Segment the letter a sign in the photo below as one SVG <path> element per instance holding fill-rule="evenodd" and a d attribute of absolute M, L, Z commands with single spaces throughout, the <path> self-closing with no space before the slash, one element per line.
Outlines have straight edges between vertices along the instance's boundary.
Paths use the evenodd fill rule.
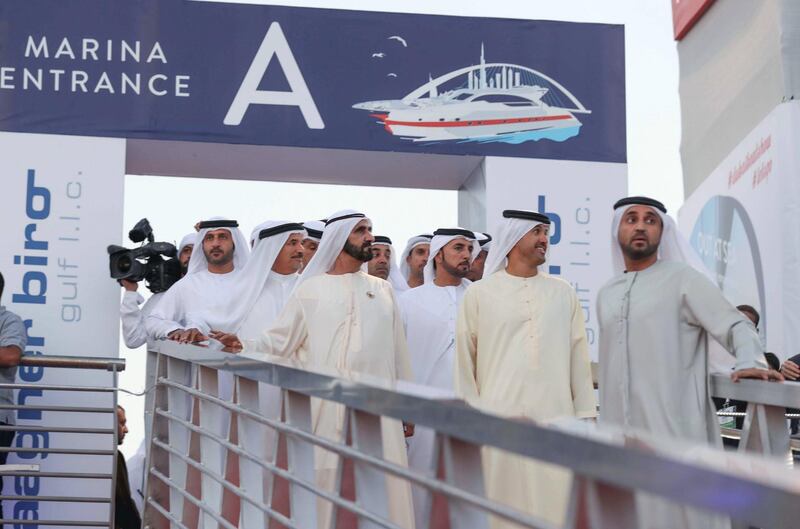
<path fill-rule="evenodd" d="M 312 129 L 324 129 L 324 124 L 279 23 L 273 22 L 270 26 L 223 121 L 224 125 L 239 126 L 250 105 L 267 105 L 298 106 L 308 127 Z M 274 55 L 282 68 L 291 91 L 275 91 L 257 90 L 259 85 L 271 61 Z"/>

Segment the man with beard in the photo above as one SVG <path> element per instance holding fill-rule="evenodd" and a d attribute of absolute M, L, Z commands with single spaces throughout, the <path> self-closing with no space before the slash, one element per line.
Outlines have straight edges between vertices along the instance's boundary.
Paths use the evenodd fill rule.
<path fill-rule="evenodd" d="M 371 247 L 374 240 L 371 221 L 362 213 L 346 209 L 329 216 L 318 251 L 301 276 L 283 311 L 276 321 L 255 340 L 246 340 L 245 354 L 252 357 L 267 354 L 295 358 L 310 368 L 324 367 L 338 369 L 344 378 L 356 373 L 368 374 L 391 381 L 411 378 L 406 342 L 393 291 L 389 283 L 364 273 L 360 268 L 373 257 Z M 314 400 L 312 406 L 312 421 L 314 433 L 340 442 L 344 440 L 342 407 L 327 400 Z M 413 528 L 413 518 L 409 484 L 404 480 L 387 476 L 390 519 L 402 528 Z M 403 428 L 399 421 L 383 418 L 383 454 L 386 459 L 400 465 L 407 465 Z M 315 464 L 318 485 L 328 491 L 334 490 L 339 455 L 320 449 L 316 449 Z M 319 500 L 319 527 L 329 527 L 333 511 L 330 502 Z M 211 333 L 213 337 L 234 350 L 242 349 L 242 342 L 235 334 Z M 351 522 L 341 522 L 347 527 L 356 525 Z"/>
<path fill-rule="evenodd" d="M 408 290 L 408 286 L 395 262 L 395 254 L 391 239 L 386 236 L 377 235 L 372 245 L 373 258 L 368 262 L 368 274 L 389 281 L 397 294 L 406 290 Z"/>
<path fill-rule="evenodd" d="M 424 283 L 423 269 L 428 260 L 430 249 L 430 242 L 433 236 L 430 234 L 421 234 L 410 239 L 401 257 L 400 270 L 407 283 L 409 288 L 416 288 Z"/>
<path fill-rule="evenodd" d="M 315 220 L 302 223 L 307 235 L 302 244 L 304 248 L 303 264 L 302 268 L 305 268 L 313 257 L 317 250 L 321 240 L 325 227 L 325 220 Z"/>
<path fill-rule="evenodd" d="M 491 247 L 492 238 L 490 234 L 486 233 L 475 232 L 476 240 L 480 248 L 480 252 L 471 265 L 467 278 L 471 282 L 479 281 L 483 277 L 486 258 Z"/>
<path fill-rule="evenodd" d="M 203 251 L 192 251 L 186 275 L 169 289 L 146 319 L 148 334 L 155 339 L 167 338 L 185 343 L 206 340 L 205 334 L 212 328 L 231 332 L 236 330 L 229 307 L 237 275 L 244 267 L 249 254 L 247 242 L 239 229 L 237 221 L 216 217 L 198 224 L 199 232 L 195 239 Z"/>
<path fill-rule="evenodd" d="M 254 229 L 255 245 L 245 270 L 237 282 L 238 294 L 233 297 L 236 301 L 230 310 L 239 311 L 240 315 L 235 318 L 242 322 L 237 325 L 237 335 L 243 339 L 256 339 L 278 316 L 283 309 L 299 277 L 299 272 L 303 265 L 305 230 L 302 224 L 285 221 L 269 221 L 259 225 Z"/>
<path fill-rule="evenodd" d="M 453 390 L 455 346 L 455 327 L 459 304 L 470 282 L 465 279 L 478 248 L 472 232 L 459 228 L 443 228 L 435 231 L 430 244 L 430 256 L 424 270 L 425 282 L 422 286 L 404 292 L 398 299 L 407 337 L 413 375 L 416 383 L 448 390 Z M 409 440 L 409 466 L 434 477 L 433 461 L 435 432 L 427 428 L 416 427 L 414 437 Z M 415 527 L 430 527 L 431 495 L 424 487 L 412 486 L 415 511 Z"/>
<path fill-rule="evenodd" d="M 505 210 L 487 259 L 483 280 L 470 285 L 464 296 L 457 321 L 455 391 L 473 405 L 499 415 L 545 421 L 565 416 L 592 418 L 597 415 L 583 312 L 573 288 L 564 280 L 552 277 L 537 269 L 546 262 L 550 221 L 547 216 L 533 211 Z M 563 525 L 571 482 L 571 474 L 562 468 L 538 462 L 502 451 L 487 449 L 484 464 L 487 497 L 558 525 Z M 517 527 L 513 523 L 492 517 L 491 528 Z"/>
<path fill-rule="evenodd" d="M 780 379 L 780 374 L 766 369 L 762 346 L 751 322 L 723 297 L 721 292 L 700 270 L 702 265 L 688 242 L 679 235 L 674 221 L 667 214 L 663 204 L 647 197 L 629 197 L 616 202 L 611 236 L 615 276 L 600 289 L 597 300 L 599 327 L 599 382 L 601 421 L 644 430 L 666 438 L 671 437 L 721 446 L 718 423 L 710 397 L 708 379 L 709 338 L 713 337 L 718 343 L 736 357 L 737 363 L 730 377 L 735 381 L 743 378 Z M 641 526 L 654 529 L 679 527 L 690 528 L 726 527 L 727 521 L 709 514 L 646 496 L 638 496 L 637 508 Z"/>

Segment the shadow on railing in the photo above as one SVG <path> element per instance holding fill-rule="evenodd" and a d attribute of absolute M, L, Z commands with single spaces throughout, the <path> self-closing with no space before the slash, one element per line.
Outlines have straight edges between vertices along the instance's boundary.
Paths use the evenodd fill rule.
<path fill-rule="evenodd" d="M 17 390 L 18 398 L 14 405 L 2 404 L 0 410 L 15 410 L 18 424 L 0 425 L 0 431 L 13 431 L 17 440 L 9 447 L 0 447 L 0 452 L 12 453 L 31 463 L 0 465 L 0 476 L 13 477 L 15 483 L 5 482 L 5 490 L 13 489 L 16 494 L 4 493 L 0 498 L 3 502 L 5 516 L 0 521 L 6 527 L 68 526 L 114 528 L 114 497 L 116 474 L 117 435 L 116 394 L 118 373 L 125 369 L 125 359 L 36 355 L 23 355 L 19 369 L 38 370 L 101 370 L 110 372 L 110 385 L 84 386 L 80 385 L 28 383 L 0 384 L 0 388 Z M 7 517 L 9 512 L 26 514 L 27 518 Z M 46 509 L 40 507 L 41 503 L 59 506 Z M 28 403 L 34 396 L 36 401 L 44 403 Z M 17 502 L 13 509 L 10 502 Z M 39 519 L 43 512 L 47 517 Z"/>
<path fill-rule="evenodd" d="M 792 469 L 764 458 L 721 451 L 706 446 L 688 445 L 573 420 L 548 425 L 502 418 L 474 409 L 440 391 L 434 399 L 429 389 L 399 382 L 396 386 L 374 378 L 311 370 L 278 359 L 268 362 L 200 347 L 161 342 L 149 347 L 156 360 L 156 391 L 152 405 L 153 425 L 148 453 L 145 525 L 152 528 L 239 527 L 282 527 L 316 529 L 332 509 L 339 527 L 398 527 L 389 514 L 391 479 L 407 481 L 428 491 L 421 508 L 431 527 L 488 528 L 490 518 L 512 521 L 521 527 L 550 528 L 555 525 L 485 498 L 482 457 L 487 447 L 571 469 L 574 479 L 565 528 L 636 528 L 634 494 L 642 491 L 681 504 L 733 517 L 736 521 L 765 528 L 791 527 L 800 515 L 800 483 Z M 427 473 L 416 471 L 383 458 L 386 419 L 400 420 L 436 431 L 435 459 Z M 332 413 L 342 421 L 341 436 L 335 440 L 313 433 L 319 399 L 338 404 Z M 314 464 L 324 452 L 339 455 L 330 486 L 321 486 Z M 736 490 L 737 501 L 732 502 L 727 494 L 712 492 Z"/>

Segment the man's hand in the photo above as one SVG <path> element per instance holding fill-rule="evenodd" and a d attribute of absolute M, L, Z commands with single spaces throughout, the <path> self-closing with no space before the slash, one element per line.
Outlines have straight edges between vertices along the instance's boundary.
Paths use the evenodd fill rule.
<path fill-rule="evenodd" d="M 210 337 L 222 343 L 224 347 L 232 352 L 239 352 L 243 349 L 243 345 L 239 339 L 235 334 L 231 334 L 212 330 L 210 334 Z"/>
<path fill-rule="evenodd" d="M 403 422 L 403 429 L 404 435 L 407 439 L 408 438 L 413 436 L 415 431 L 415 425 L 410 423 Z"/>
<path fill-rule="evenodd" d="M 800 377 L 800 366 L 791 360 L 786 360 L 781 367 L 781 373 L 786 379 L 791 380 L 798 380 Z"/>
<path fill-rule="evenodd" d="M 168 335 L 168 339 L 174 341 L 181 343 L 195 343 L 204 341 L 208 339 L 201 331 L 195 328 L 189 329 L 179 329 L 174 331 Z"/>
<path fill-rule="evenodd" d="M 0 347 L 0 368 L 13 367 L 18 366 L 21 360 L 22 349 L 14 344 L 9 346 L 4 346 Z"/>
<path fill-rule="evenodd" d="M 737 382 L 742 379 L 758 379 L 766 381 L 783 381 L 784 377 L 778 372 L 772 369 L 748 368 L 735 371 L 730 375 L 733 382 Z"/>
<path fill-rule="evenodd" d="M 127 279 L 120 279 L 119 282 L 123 288 L 127 291 L 137 291 L 138 289 L 138 283 L 136 282 L 131 281 Z"/>

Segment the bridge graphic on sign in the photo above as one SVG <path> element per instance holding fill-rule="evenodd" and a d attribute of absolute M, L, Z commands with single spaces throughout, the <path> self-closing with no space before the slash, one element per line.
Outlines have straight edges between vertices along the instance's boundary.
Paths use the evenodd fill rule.
<path fill-rule="evenodd" d="M 417 142 L 499 142 L 515 144 L 545 139 L 560 142 L 579 135 L 581 123 L 574 115 L 591 113 L 569 90 L 547 75 L 528 67 L 505 63 L 486 63 L 482 44 L 480 63 L 453 71 L 428 81 L 401 99 L 361 102 L 352 106 L 356 109 L 369 111 L 390 134 Z"/>

